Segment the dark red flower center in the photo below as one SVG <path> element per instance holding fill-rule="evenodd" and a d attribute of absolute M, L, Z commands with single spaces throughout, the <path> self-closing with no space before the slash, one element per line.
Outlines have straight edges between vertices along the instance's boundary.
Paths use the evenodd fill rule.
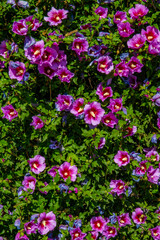
<path fill-rule="evenodd" d="M 16 70 L 16 76 L 22 76 L 24 72 L 24 69 L 21 67 L 17 67 Z"/>

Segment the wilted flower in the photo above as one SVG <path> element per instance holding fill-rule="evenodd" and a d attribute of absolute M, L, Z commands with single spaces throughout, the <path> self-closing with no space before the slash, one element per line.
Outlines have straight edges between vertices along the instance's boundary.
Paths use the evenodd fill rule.
<path fill-rule="evenodd" d="M 3 58 L 8 58 L 9 56 L 9 50 L 7 49 L 7 45 L 5 44 L 9 41 L 5 40 L 1 42 L 0 45 L 0 56 L 5 57 Z"/>
<path fill-rule="evenodd" d="M 100 216 L 96 217 L 92 217 L 90 221 L 90 224 L 92 228 L 92 230 L 94 230 L 101 233 L 103 232 L 105 227 L 106 223 L 105 219 Z"/>
<path fill-rule="evenodd" d="M 118 219 L 118 223 L 120 227 L 125 227 L 127 225 L 131 225 L 131 220 L 129 216 L 129 213 L 124 213 L 117 217 Z"/>
<path fill-rule="evenodd" d="M 30 176 L 25 176 L 23 181 L 22 184 L 24 186 L 23 190 L 26 191 L 28 190 L 26 189 L 31 189 L 34 190 L 30 193 L 32 194 L 33 193 L 35 189 L 36 179 L 34 177 Z"/>
<path fill-rule="evenodd" d="M 126 166 L 130 161 L 130 157 L 128 153 L 129 152 L 123 151 L 117 151 L 119 152 L 115 155 L 114 160 L 114 162 L 118 164 L 119 167 L 124 166 Z"/>
<path fill-rule="evenodd" d="M 137 19 L 144 16 L 148 13 L 149 9 L 145 6 L 141 4 L 137 4 L 136 3 L 135 8 L 128 9 L 130 10 L 128 11 L 132 19 Z"/>
<path fill-rule="evenodd" d="M 104 8 L 100 6 L 95 10 L 95 13 L 100 16 L 99 20 L 103 18 L 106 18 L 108 13 L 108 8 Z"/>
<path fill-rule="evenodd" d="M 77 167 L 75 165 L 71 166 L 70 163 L 66 162 L 65 162 L 59 167 L 58 171 L 61 177 L 66 181 L 66 180 L 69 176 L 71 180 L 72 181 L 74 182 L 76 180 L 77 176 L 76 176 L 78 171 Z"/>
<path fill-rule="evenodd" d="M 25 64 L 21 62 L 17 61 L 16 62 L 10 61 L 9 64 L 9 77 L 12 79 L 17 79 L 19 82 L 23 80 L 25 72 L 26 72 Z"/>
<path fill-rule="evenodd" d="M 156 105 L 160 107 L 160 93 L 156 93 L 152 98 L 152 102 L 153 100 L 155 104 Z"/>
<path fill-rule="evenodd" d="M 118 99 L 110 99 L 110 105 L 106 108 L 109 108 L 112 112 L 112 113 L 120 111 L 122 108 L 122 99 L 120 98 L 116 98 Z"/>
<path fill-rule="evenodd" d="M 54 178 L 56 176 L 57 172 L 56 170 L 60 168 L 56 166 L 52 167 L 48 172 L 48 174 Z"/>
<path fill-rule="evenodd" d="M 113 96 L 113 92 L 111 87 L 107 87 L 103 89 L 102 84 L 103 83 L 100 83 L 97 88 L 96 94 L 100 97 L 98 98 L 102 100 L 103 103 L 107 98 L 108 98 Z"/>
<path fill-rule="evenodd" d="M 43 55 L 42 55 L 40 64 L 44 63 L 45 62 L 50 62 L 48 63 L 52 64 L 54 60 L 58 57 L 58 54 L 56 50 L 47 46 L 44 50 Z M 57 67 L 58 69 L 58 64 Z"/>
<path fill-rule="evenodd" d="M 58 10 L 53 7 L 52 7 L 50 11 L 47 13 L 48 17 L 44 17 L 44 20 L 48 22 L 49 22 L 50 26 L 57 26 L 57 25 L 62 23 L 62 20 L 67 18 L 67 13 L 69 12 L 63 9 L 60 9 Z"/>
<path fill-rule="evenodd" d="M 39 129 L 43 127 L 44 126 L 44 122 L 38 117 L 36 116 L 34 116 L 32 117 L 33 121 L 30 125 L 30 126 L 34 126 L 35 129 Z"/>
<path fill-rule="evenodd" d="M 18 116 L 18 112 L 14 109 L 12 105 L 6 105 L 6 106 L 1 108 L 1 109 L 4 114 L 5 115 L 1 118 L 5 118 L 9 120 L 10 121 L 11 121 Z"/>
<path fill-rule="evenodd" d="M 110 188 L 112 188 L 111 192 L 109 193 L 116 193 L 118 196 L 124 193 L 125 193 L 126 189 L 125 183 L 120 179 L 121 180 L 111 180 L 110 184 Z"/>
<path fill-rule="evenodd" d="M 22 19 L 17 22 L 14 22 L 12 27 L 12 31 L 17 34 L 20 35 L 27 35 L 28 29 L 28 27 L 26 23 L 25 19 Z"/>
<path fill-rule="evenodd" d="M 101 104 L 97 102 L 91 102 L 93 103 L 86 104 L 84 108 L 85 119 L 84 117 L 84 119 L 87 124 L 91 124 L 91 125 L 95 126 L 99 124 L 105 112 L 101 107 Z"/>
<path fill-rule="evenodd" d="M 144 221 L 146 221 L 147 217 L 141 209 L 142 208 L 136 208 L 134 212 L 132 214 L 132 218 L 134 222 L 134 223 L 138 224 L 142 224 L 146 222 Z"/>
<path fill-rule="evenodd" d="M 37 218 L 38 228 L 38 232 L 42 235 L 46 234 L 50 231 L 54 230 L 54 229 L 56 226 L 56 219 L 55 215 L 52 211 L 46 214 L 45 212 L 41 213 L 38 219 Z"/>
<path fill-rule="evenodd" d="M 44 170 L 46 166 L 45 162 L 45 158 L 39 155 L 37 155 L 33 158 L 30 158 L 28 161 L 29 164 L 31 168 L 31 171 L 35 173 L 35 174 L 39 174 L 40 173 Z"/>
<path fill-rule="evenodd" d="M 102 73 L 109 74 L 114 68 L 112 60 L 112 58 L 108 56 L 103 56 L 99 58 L 98 57 L 98 61 L 97 70 Z"/>
<path fill-rule="evenodd" d="M 84 38 L 78 38 L 74 39 L 72 46 L 71 50 L 72 49 L 73 50 L 79 55 L 83 52 L 87 52 L 88 50 L 89 44 L 88 46 L 88 41 Z"/>

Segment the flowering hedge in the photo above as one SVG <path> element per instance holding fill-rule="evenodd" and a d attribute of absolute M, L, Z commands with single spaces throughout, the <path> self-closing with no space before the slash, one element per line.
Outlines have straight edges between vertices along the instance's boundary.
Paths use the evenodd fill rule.
<path fill-rule="evenodd" d="M 160 239 L 160 200 L 159 196 L 160 174 L 160 157 L 159 152 L 160 130 L 160 88 L 159 84 L 160 74 L 159 58 L 160 54 L 160 34 L 159 27 L 160 1 L 148 0 L 131 1 L 107 0 L 72 0 L 60 1 L 42 0 L 36 1 L 2 0 L 0 7 L 0 26 L 1 30 L 0 35 L 0 128 L 1 132 L 0 147 L 1 155 L 0 194 L 0 240 L 37 239 L 49 240 L 58 239 L 69 239 L 73 240 L 92 239 Z"/>

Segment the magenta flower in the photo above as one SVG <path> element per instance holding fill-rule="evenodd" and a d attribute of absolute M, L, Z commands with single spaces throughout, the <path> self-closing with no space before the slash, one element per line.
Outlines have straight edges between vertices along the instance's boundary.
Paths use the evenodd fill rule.
<path fill-rule="evenodd" d="M 135 57 L 131 57 L 130 61 L 127 63 L 127 65 L 131 73 L 134 74 L 136 72 L 140 73 L 141 71 L 141 69 L 144 65 L 140 63 L 140 60 L 139 59 Z"/>
<path fill-rule="evenodd" d="M 118 196 L 124 193 L 125 193 L 126 189 L 125 183 L 120 179 L 121 180 L 111 180 L 110 184 L 110 188 L 112 188 L 111 192 L 109 193 L 116 193 Z"/>
<path fill-rule="evenodd" d="M 52 211 L 46 214 L 45 212 L 41 213 L 38 219 L 37 218 L 38 228 L 38 232 L 42 235 L 46 234 L 50 231 L 54 230 L 54 229 L 56 226 L 56 219 L 55 215 Z"/>
<path fill-rule="evenodd" d="M 120 23 L 116 26 L 118 26 L 118 29 L 120 36 L 124 37 L 128 37 L 132 34 L 133 34 L 135 30 L 131 28 L 130 23 L 128 22 L 124 22 L 126 23 Z"/>
<path fill-rule="evenodd" d="M 0 45 L 0 56 L 5 57 L 3 58 L 8 58 L 9 56 L 9 49 L 8 51 L 6 43 L 8 43 L 8 40 L 5 40 L 1 42 Z"/>
<path fill-rule="evenodd" d="M 34 44 L 33 44 L 29 47 L 25 49 L 25 55 L 30 61 L 31 59 L 31 63 L 39 64 L 38 63 L 40 62 L 42 55 L 43 57 L 44 49 L 44 41 L 42 40 L 40 41 L 39 41 Z"/>
<path fill-rule="evenodd" d="M 87 52 L 88 50 L 89 44 L 88 46 L 88 41 L 86 39 L 82 38 L 77 38 L 75 39 L 74 40 L 72 46 L 71 50 L 72 49 L 73 50 L 79 55 L 83 52 Z"/>
<path fill-rule="evenodd" d="M 101 149 L 104 147 L 104 146 L 106 142 L 105 138 L 103 137 L 102 137 L 99 142 L 98 144 L 98 148 L 96 146 L 95 149 Z"/>
<path fill-rule="evenodd" d="M 160 54 L 160 40 L 156 40 L 158 39 L 154 40 L 153 41 L 153 42 L 149 44 L 148 51 L 150 54 L 156 55 Z"/>
<path fill-rule="evenodd" d="M 104 8 L 100 6 L 95 10 L 95 13 L 100 16 L 99 20 L 103 18 L 106 18 L 108 13 L 108 8 Z"/>
<path fill-rule="evenodd" d="M 56 99 L 59 100 L 54 104 L 56 105 L 56 109 L 59 111 L 67 110 L 67 111 L 71 110 L 72 107 L 73 97 L 69 95 L 62 95 L 60 93 Z"/>
<path fill-rule="evenodd" d="M 21 232 L 22 233 L 18 232 L 15 237 L 15 240 L 29 240 L 29 239 L 26 235 Z M 3 239 L 2 238 L 2 240 L 3 240 Z"/>
<path fill-rule="evenodd" d="M 138 175 L 144 175 L 147 170 L 146 162 L 148 161 L 145 160 L 141 162 L 140 163 L 140 167 L 136 167 L 135 174 Z"/>
<path fill-rule="evenodd" d="M 107 240 L 111 238 L 111 237 L 115 237 L 117 235 L 117 231 L 115 227 L 109 226 L 106 225 L 104 230 L 103 233 L 104 237 L 105 236 Z"/>
<path fill-rule="evenodd" d="M 61 81 L 61 82 L 65 82 L 70 83 L 70 79 L 75 75 L 66 68 L 67 67 L 63 67 L 61 68 L 57 71 L 57 75 Z"/>
<path fill-rule="evenodd" d="M 26 23 L 29 22 L 29 28 L 30 26 L 32 31 L 36 31 L 41 25 L 42 27 L 42 23 L 39 22 L 38 19 L 34 18 L 33 20 L 33 16 L 30 16 L 26 18 L 25 21 Z"/>
<path fill-rule="evenodd" d="M 97 70 L 102 73 L 109 74 L 114 68 L 112 60 L 112 58 L 108 56 L 103 56 L 99 58 L 98 61 Z"/>
<path fill-rule="evenodd" d="M 36 233 L 37 228 L 37 224 L 34 223 L 34 220 L 31 221 L 24 224 L 24 230 L 25 230 L 27 234 Z"/>
<path fill-rule="evenodd" d="M 29 164 L 31 168 L 31 171 L 35 173 L 35 174 L 39 174 L 40 173 L 44 170 L 46 166 L 45 162 L 45 158 L 39 155 L 37 155 L 33 158 L 30 158 L 28 161 Z"/>
<path fill-rule="evenodd" d="M 123 138 L 130 136 L 133 136 L 137 131 L 137 127 L 135 126 L 131 127 L 133 128 L 127 127 L 125 130 L 126 134 L 127 133 L 124 137 L 123 135 Z"/>
<path fill-rule="evenodd" d="M 156 226 L 156 227 L 148 230 L 151 232 L 151 236 L 152 236 L 154 240 L 159 240 L 160 238 L 160 226 Z"/>
<path fill-rule="evenodd" d="M 10 61 L 9 64 L 9 77 L 12 79 L 17 79 L 19 82 L 22 81 L 26 71 L 25 64 L 21 62 L 17 61 L 16 62 Z"/>
<path fill-rule="evenodd" d="M 135 49 L 140 49 L 144 44 L 146 40 L 146 37 L 145 37 L 140 34 L 135 34 L 133 37 L 128 40 L 127 44 L 128 48 Z"/>
<path fill-rule="evenodd" d="M 104 115 L 102 119 L 102 123 L 109 127 L 114 128 L 114 124 L 115 126 L 118 122 L 118 120 L 113 113 L 109 113 L 105 115 Z"/>
<path fill-rule="evenodd" d="M 87 234 L 82 232 L 80 228 L 78 227 L 79 228 L 74 228 L 74 229 L 70 231 L 71 239 L 72 240 L 83 240 L 84 238 Z"/>
<path fill-rule="evenodd" d="M 90 221 L 90 224 L 92 228 L 92 230 L 94 230 L 101 233 L 103 232 L 106 224 L 106 220 L 100 216 L 96 217 L 92 217 Z"/>
<path fill-rule="evenodd" d="M 114 160 L 114 162 L 118 164 L 119 167 L 124 166 L 126 166 L 130 161 L 130 157 L 128 153 L 129 152 L 123 151 L 117 151 L 119 152 L 115 155 Z"/>
<path fill-rule="evenodd" d="M 60 168 L 56 166 L 52 167 L 48 172 L 48 174 L 54 178 L 56 176 L 57 172 L 56 170 Z"/>
<path fill-rule="evenodd" d="M 142 208 L 137 208 L 136 207 L 135 212 L 132 213 L 132 218 L 134 222 L 134 223 L 138 224 L 142 224 L 145 223 L 145 222 L 147 218 L 147 217 L 141 209 Z"/>
<path fill-rule="evenodd" d="M 23 181 L 22 184 L 24 186 L 23 190 L 26 191 L 28 190 L 26 189 L 31 189 L 34 190 L 30 193 L 32 194 L 34 192 L 36 183 L 36 179 L 34 177 L 30 176 L 25 176 Z"/>
<path fill-rule="evenodd" d="M 145 6 L 141 4 L 137 4 L 136 3 L 135 8 L 128 9 L 130 10 L 128 11 L 132 19 L 137 19 L 144 16 L 148 13 L 149 9 Z"/>
<path fill-rule="evenodd" d="M 38 117 L 36 116 L 34 116 L 32 117 L 33 121 L 30 125 L 30 126 L 34 126 L 35 129 L 39 129 L 43 127 L 44 126 L 44 122 Z"/>
<path fill-rule="evenodd" d="M 91 232 L 91 237 L 92 239 L 97 240 L 98 238 L 99 233 L 96 231 L 91 231 L 90 234 Z"/>
<path fill-rule="evenodd" d="M 56 26 L 62 23 L 62 20 L 67 18 L 67 13 L 69 12 L 63 9 L 60 9 L 58 10 L 53 7 L 52 7 L 50 11 L 47 13 L 48 17 L 44 17 L 44 20 L 47 22 L 49 22 L 49 25 L 52 26 Z"/>
<path fill-rule="evenodd" d="M 117 11 L 114 16 L 114 23 L 118 24 L 122 22 L 127 21 L 127 16 L 126 12 L 121 11 Z"/>
<path fill-rule="evenodd" d="M 159 183 L 160 173 L 160 172 L 159 168 L 154 169 L 152 166 L 150 166 L 147 171 L 147 175 L 148 181 L 152 183 L 157 184 Z"/>
<path fill-rule="evenodd" d="M 12 31 L 17 34 L 20 35 L 27 35 L 28 29 L 28 27 L 26 23 L 25 19 L 21 19 L 23 20 L 19 20 L 18 22 L 14 22 L 12 27 Z"/>
<path fill-rule="evenodd" d="M 127 225 L 131 225 L 131 220 L 129 216 L 129 213 L 124 213 L 117 217 L 118 219 L 118 223 L 120 227 L 125 227 Z"/>
<path fill-rule="evenodd" d="M 84 110 L 82 106 L 83 106 L 84 102 L 84 99 L 83 98 L 79 98 L 73 102 L 72 109 L 70 110 L 70 114 L 71 113 L 77 117 L 83 114 Z"/>
<path fill-rule="evenodd" d="M 103 90 L 102 83 L 100 83 L 97 88 L 96 94 L 100 97 L 98 98 L 102 100 L 103 103 L 107 98 L 108 98 L 113 96 L 113 92 L 111 87 L 107 87 L 104 89 Z"/>
<path fill-rule="evenodd" d="M 49 62 L 45 62 L 43 63 L 38 65 L 38 69 L 40 74 L 44 74 L 45 75 L 51 79 L 57 74 L 57 69 L 58 65 L 56 64 L 52 64 Z"/>
<path fill-rule="evenodd" d="M 48 62 L 52 64 L 52 63 L 58 56 L 58 55 L 57 51 L 52 48 L 51 48 L 47 46 L 44 50 L 43 54 L 41 58 L 41 63 L 40 61 L 41 65 L 43 62 Z"/>
<path fill-rule="evenodd" d="M 99 124 L 105 112 L 101 107 L 101 104 L 97 102 L 91 102 L 93 103 L 86 104 L 84 108 L 85 119 L 84 117 L 84 119 L 87 124 L 91 124 L 91 125 L 95 126 Z"/>
<path fill-rule="evenodd" d="M 160 108 L 160 93 L 156 93 L 152 98 L 151 100 L 154 101 L 155 105 L 159 106 Z"/>
<path fill-rule="evenodd" d="M 148 152 L 147 153 L 145 156 L 145 157 L 149 158 L 154 161 L 159 161 L 160 157 L 158 153 L 158 152 L 153 149 Z"/>
<path fill-rule="evenodd" d="M 143 29 L 141 31 L 141 35 L 145 37 L 146 37 L 147 40 L 150 44 L 153 40 L 157 39 L 160 33 L 158 29 L 153 26 L 147 26 L 146 31 Z"/>
<path fill-rule="evenodd" d="M 158 118 L 157 121 L 157 125 L 160 130 L 160 118 Z"/>
<path fill-rule="evenodd" d="M 112 113 L 120 111 L 122 108 L 122 99 L 120 98 L 116 98 L 118 99 L 110 99 L 110 105 L 106 108 L 109 108 L 112 112 Z"/>
<path fill-rule="evenodd" d="M 125 65 L 125 61 L 123 61 L 121 62 L 115 66 L 115 74 L 113 75 L 117 76 L 118 76 L 118 75 L 122 77 L 122 76 L 127 77 L 128 77 L 129 73 L 130 72 L 128 67 L 126 63 Z"/>
<path fill-rule="evenodd" d="M 66 181 L 66 180 L 69 176 L 72 182 L 73 181 L 74 182 L 75 181 L 77 176 L 76 176 L 78 171 L 77 167 L 75 165 L 71 166 L 70 163 L 66 162 L 65 162 L 59 167 L 58 171 L 61 177 Z"/>
<path fill-rule="evenodd" d="M 6 106 L 1 108 L 1 109 L 4 114 L 5 115 L 1 118 L 5 118 L 9 120 L 10 121 L 11 121 L 18 116 L 18 112 L 14 109 L 12 105 L 6 105 Z"/>
<path fill-rule="evenodd" d="M 129 86 L 134 89 L 138 87 L 137 78 L 137 77 L 133 75 L 129 75 L 128 79 L 129 83 Z"/>

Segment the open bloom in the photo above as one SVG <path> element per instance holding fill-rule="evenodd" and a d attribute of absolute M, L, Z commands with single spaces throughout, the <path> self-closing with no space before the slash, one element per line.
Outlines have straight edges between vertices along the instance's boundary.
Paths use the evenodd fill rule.
<path fill-rule="evenodd" d="M 133 37 L 128 40 L 127 44 L 128 48 L 135 49 L 140 49 L 144 44 L 146 40 L 146 37 L 145 37 L 140 34 L 135 34 Z"/>
<path fill-rule="evenodd" d="M 121 11 L 117 11 L 114 16 L 114 23 L 118 24 L 122 22 L 127 21 L 127 16 L 126 12 Z"/>
<path fill-rule="evenodd" d="M 97 102 L 91 102 L 93 103 L 86 104 L 84 108 L 85 119 L 84 117 L 84 119 L 87 124 L 91 124 L 91 125 L 95 126 L 99 124 L 105 112 L 101 107 L 101 104 Z"/>
<path fill-rule="evenodd" d="M 109 127 L 114 128 L 114 124 L 115 126 L 118 122 L 118 120 L 113 113 L 110 112 L 110 113 L 104 115 L 102 119 L 102 123 Z"/>
<path fill-rule="evenodd" d="M 29 16 L 25 19 L 26 23 L 29 22 L 29 28 L 30 26 L 32 31 L 36 31 L 41 25 L 42 27 L 42 23 L 39 22 L 38 19 L 34 18 L 33 20 L 33 16 Z"/>
<path fill-rule="evenodd" d="M 128 67 L 126 63 L 124 62 L 126 61 L 123 61 L 121 62 L 115 66 L 115 74 L 113 75 L 117 76 L 118 76 L 118 75 L 122 77 L 122 76 L 127 77 L 128 77 L 129 73 L 130 72 Z"/>
<path fill-rule="evenodd" d="M 146 221 L 147 217 L 141 209 L 142 208 L 136 208 L 134 212 L 132 214 L 132 218 L 134 222 L 134 223 L 138 224 L 142 224 L 146 222 L 144 221 Z"/>
<path fill-rule="evenodd" d="M 69 83 L 71 78 L 75 75 L 66 68 L 67 67 L 63 67 L 59 69 L 56 74 L 57 74 L 58 78 L 62 81 L 60 82 L 65 82 Z"/>
<path fill-rule="evenodd" d="M 44 122 L 38 117 L 36 116 L 34 116 L 32 117 L 33 121 L 30 125 L 30 126 L 34 126 L 35 129 L 39 129 L 43 127 L 44 126 Z"/>
<path fill-rule="evenodd" d="M 108 98 L 113 96 L 113 92 L 111 87 L 107 87 L 103 89 L 102 84 L 103 83 L 100 83 L 97 88 L 96 94 L 100 97 L 98 98 L 102 100 L 103 103 L 107 98 Z"/>
<path fill-rule="evenodd" d="M 38 232 L 42 235 L 46 234 L 50 231 L 54 230 L 54 229 L 56 226 L 56 219 L 55 215 L 52 211 L 46 214 L 45 212 L 41 213 L 38 219 L 37 218 L 38 228 Z"/>
<path fill-rule="evenodd" d="M 140 163 L 140 167 L 136 167 L 136 170 L 134 171 L 136 175 L 140 175 L 138 176 L 143 175 L 144 175 L 147 170 L 146 162 L 148 161 L 145 160 L 141 162 Z"/>
<path fill-rule="evenodd" d="M 70 163 L 66 162 L 65 162 L 59 167 L 58 171 L 61 177 L 66 181 L 66 180 L 69 176 L 72 182 L 73 181 L 74 182 L 75 181 L 77 176 L 76 176 L 78 171 L 77 167 L 75 165 L 71 166 Z"/>
<path fill-rule="evenodd" d="M 24 230 L 25 230 L 27 234 L 36 233 L 37 228 L 37 224 L 34 223 L 34 220 L 31 221 L 24 224 Z"/>
<path fill-rule="evenodd" d="M 97 70 L 102 73 L 108 74 L 112 71 L 114 67 L 113 65 L 112 58 L 108 56 L 103 56 L 99 58 L 98 57 L 98 61 Z"/>
<path fill-rule="evenodd" d="M 14 109 L 12 105 L 6 105 L 6 106 L 1 108 L 1 109 L 4 114 L 5 115 L 1 118 L 5 118 L 9 120 L 10 121 L 11 121 L 18 116 L 18 112 Z"/>
<path fill-rule="evenodd" d="M 58 56 L 58 52 L 54 49 L 47 46 L 44 50 L 43 55 L 42 55 L 40 64 L 42 64 L 44 62 L 48 62 L 52 64 L 52 63 Z"/>
<path fill-rule="evenodd" d="M 136 3 L 135 8 L 128 9 L 130 10 L 128 11 L 132 19 L 137 19 L 144 16 L 148 13 L 149 9 L 145 6 L 141 4 L 137 4 Z"/>
<path fill-rule="evenodd" d="M 73 50 L 79 55 L 83 52 L 87 52 L 88 50 L 89 44 L 88 46 L 88 41 L 84 38 L 77 38 L 75 39 L 74 40 L 72 46 L 72 50 Z"/>
<path fill-rule="evenodd" d="M 12 27 L 12 31 L 17 34 L 20 35 L 27 35 L 28 29 L 28 27 L 26 23 L 25 19 L 22 19 L 17 22 L 14 22 Z"/>
<path fill-rule="evenodd" d="M 29 240 L 29 239 L 25 234 L 21 232 L 22 233 L 18 232 L 15 237 L 15 240 Z M 3 239 L 2 238 L 2 240 L 3 240 Z"/>
<path fill-rule="evenodd" d="M 7 58 L 9 57 L 9 50 L 7 49 L 7 45 L 5 44 L 9 41 L 5 40 L 1 42 L 0 45 L 0 56 L 4 56 L 2 57 Z"/>
<path fill-rule="evenodd" d="M 74 228 L 74 229 L 70 231 L 71 239 L 72 240 L 83 240 L 83 239 L 87 234 L 82 232 L 80 228 L 78 227 L 79 228 Z"/>
<path fill-rule="evenodd" d="M 99 6 L 95 11 L 96 14 L 100 16 L 99 20 L 103 18 L 106 18 L 108 13 L 108 9 L 106 8 L 102 8 L 104 7 Z"/>
<path fill-rule="evenodd" d="M 151 159 L 153 161 L 159 161 L 160 156 L 159 156 L 158 152 L 153 149 L 148 152 L 147 153 L 145 156 L 146 157 L 149 159 Z"/>
<path fill-rule="evenodd" d="M 124 22 L 126 23 L 120 23 L 116 26 L 118 26 L 118 29 L 120 36 L 124 37 L 128 37 L 132 34 L 133 34 L 135 30 L 131 28 L 131 26 L 129 22 Z"/>
<path fill-rule="evenodd" d="M 114 162 L 118 164 L 119 167 L 124 166 L 126 166 L 130 161 L 130 157 L 128 153 L 129 152 L 123 151 L 117 151 L 119 152 L 115 155 L 114 160 Z"/>
<path fill-rule="evenodd" d="M 154 240 L 159 240 L 160 238 L 160 226 L 156 226 L 155 228 L 149 229 L 151 233 L 151 237 L 152 236 Z"/>
<path fill-rule="evenodd" d="M 103 137 L 102 137 L 99 142 L 98 144 L 98 148 L 95 146 L 95 149 L 101 149 L 103 148 L 106 142 L 105 138 Z"/>
<path fill-rule="evenodd" d="M 137 127 L 135 126 L 131 127 L 133 128 L 127 127 L 125 130 L 126 134 L 127 133 L 124 137 L 123 135 L 123 138 L 130 136 L 133 136 L 137 131 Z"/>
<path fill-rule="evenodd" d="M 111 238 L 111 237 L 115 237 L 117 235 L 117 231 L 115 227 L 109 226 L 106 225 L 104 230 L 103 233 L 104 237 L 105 236 L 107 240 Z"/>
<path fill-rule="evenodd" d="M 50 78 L 51 80 L 57 73 L 57 69 L 58 65 L 53 63 L 52 65 L 50 62 L 43 62 L 43 63 L 38 65 L 38 67 L 39 73 L 43 74 Z"/>
<path fill-rule="evenodd" d="M 122 99 L 120 98 L 116 98 L 118 99 L 110 99 L 110 105 L 106 108 L 109 108 L 112 112 L 112 113 L 120 111 L 122 108 Z"/>
<path fill-rule="evenodd" d="M 154 169 L 152 166 L 150 166 L 147 171 L 147 175 L 148 181 L 152 183 L 157 184 L 159 183 L 160 173 L 160 172 L 159 168 Z"/>
<path fill-rule="evenodd" d="M 73 103 L 72 108 L 70 112 L 77 117 L 83 114 L 84 110 L 82 106 L 83 106 L 84 102 L 84 99 L 83 98 L 80 98 L 76 99 Z"/>
<path fill-rule="evenodd" d="M 152 98 L 152 101 L 154 101 L 155 105 L 158 105 L 156 106 L 160 107 L 160 93 L 156 93 Z"/>
<path fill-rule="evenodd" d="M 49 22 L 50 26 L 57 26 L 57 25 L 62 23 L 62 20 L 67 18 L 67 13 L 69 12 L 63 9 L 60 9 L 58 10 L 53 7 L 52 7 L 50 11 L 47 13 L 48 17 L 44 17 L 44 20 L 47 22 Z"/>
<path fill-rule="evenodd" d="M 35 174 L 39 174 L 40 173 L 44 170 L 46 166 L 45 162 L 45 158 L 39 155 L 37 155 L 33 158 L 30 158 L 28 161 L 29 164 L 31 168 L 31 171 L 35 173 Z"/>
<path fill-rule="evenodd" d="M 24 186 L 23 190 L 26 191 L 28 190 L 26 189 L 31 189 L 34 190 L 30 193 L 32 194 L 34 192 L 36 183 L 36 179 L 34 177 L 30 176 L 25 176 L 23 181 L 22 184 Z"/>
<path fill-rule="evenodd" d="M 145 37 L 146 37 L 147 40 L 150 44 L 153 40 L 157 39 L 160 34 L 159 30 L 153 26 L 147 26 L 146 31 L 143 29 L 141 31 L 141 35 Z"/>
<path fill-rule="evenodd" d="M 140 63 L 140 60 L 139 59 L 135 57 L 131 57 L 130 61 L 127 63 L 127 65 L 131 73 L 132 74 L 136 72 L 140 73 L 141 71 L 141 69 L 144 65 Z"/>
<path fill-rule="evenodd" d="M 56 99 L 58 100 L 55 104 L 56 106 L 56 108 L 58 111 L 69 110 L 67 111 L 71 110 L 73 101 L 73 97 L 69 95 L 62 95 L 60 93 Z"/>
<path fill-rule="evenodd" d="M 154 40 L 149 44 L 148 51 L 150 54 L 156 55 L 160 54 L 160 38 L 159 40 L 157 39 L 156 39 Z"/>
<path fill-rule="evenodd" d="M 125 193 L 126 189 L 125 183 L 120 179 L 121 180 L 111 180 L 110 184 L 110 188 L 112 188 L 111 193 L 116 193 L 118 196 L 124 193 Z"/>
<path fill-rule="evenodd" d="M 131 220 L 129 216 L 129 213 L 124 213 L 117 217 L 118 219 L 118 223 L 120 227 L 123 227 L 127 225 L 131 225 Z"/>
<path fill-rule="evenodd" d="M 25 49 L 25 55 L 30 61 L 31 59 L 31 63 L 33 63 L 38 64 L 40 62 L 42 55 L 43 57 L 44 49 L 44 41 L 42 40 L 40 41 L 39 41 Z"/>
<path fill-rule="evenodd" d="M 102 217 L 101 216 L 97 217 L 92 217 L 90 221 L 90 224 L 92 228 L 92 230 L 94 230 L 101 233 L 103 232 L 106 224 L 106 220 Z"/>
<path fill-rule="evenodd" d="M 24 63 L 17 61 L 16 62 L 10 61 L 9 64 L 9 77 L 12 79 L 17 79 L 19 82 L 23 80 L 26 70 L 25 65 Z"/>

